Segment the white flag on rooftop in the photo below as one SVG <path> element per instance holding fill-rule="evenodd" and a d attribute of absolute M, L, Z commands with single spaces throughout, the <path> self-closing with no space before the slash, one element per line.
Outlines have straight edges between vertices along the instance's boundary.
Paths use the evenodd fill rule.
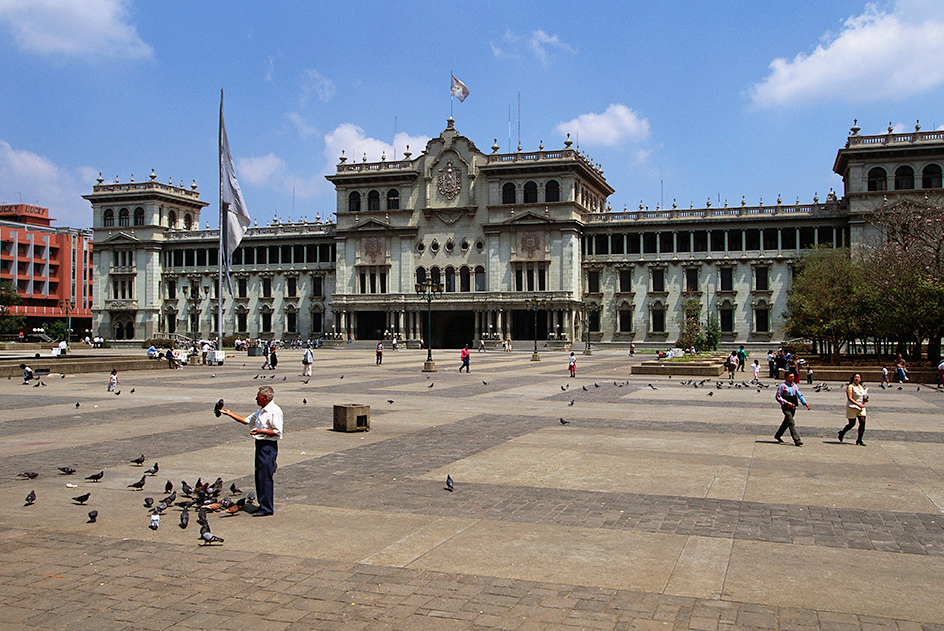
<path fill-rule="evenodd" d="M 451 91 L 452 96 L 456 97 L 462 103 L 469 94 L 469 90 L 464 83 L 459 80 L 454 76 L 452 76 Z"/>

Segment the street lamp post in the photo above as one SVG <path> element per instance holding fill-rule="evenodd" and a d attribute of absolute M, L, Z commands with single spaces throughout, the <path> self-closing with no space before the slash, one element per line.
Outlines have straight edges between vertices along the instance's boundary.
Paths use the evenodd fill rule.
<path fill-rule="evenodd" d="M 435 283 L 428 276 L 424 282 L 415 284 L 415 290 L 420 299 L 426 300 L 428 304 L 428 325 L 426 342 L 428 353 L 426 362 L 424 364 L 423 372 L 435 372 L 436 370 L 431 351 L 431 304 L 434 298 L 441 298 L 444 290 L 444 283 Z"/>
<path fill-rule="evenodd" d="M 580 308 L 584 313 L 584 328 L 585 346 L 584 355 L 592 355 L 589 334 L 589 313 L 599 313 L 602 309 L 599 304 L 591 303 L 582 303 Z"/>
<path fill-rule="evenodd" d="M 548 300 L 541 298 L 529 298 L 525 300 L 526 308 L 533 311 L 534 319 L 534 346 L 531 361 L 540 361 L 540 358 L 537 347 L 537 311 L 546 309 L 548 305 Z"/>
<path fill-rule="evenodd" d="M 71 338 L 71 312 L 75 306 L 75 302 L 73 298 L 72 300 L 66 301 L 64 300 L 60 301 L 60 309 L 65 311 L 67 316 L 67 326 L 66 337 L 67 345 Z"/>

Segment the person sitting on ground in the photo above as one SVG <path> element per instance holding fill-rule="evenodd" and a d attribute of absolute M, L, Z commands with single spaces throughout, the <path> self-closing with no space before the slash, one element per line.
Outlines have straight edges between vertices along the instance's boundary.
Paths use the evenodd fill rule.
<path fill-rule="evenodd" d="M 18 367 L 22 370 L 23 380 L 23 385 L 29 384 L 27 383 L 34 378 L 34 373 L 33 369 L 26 365 L 22 363 Z"/>

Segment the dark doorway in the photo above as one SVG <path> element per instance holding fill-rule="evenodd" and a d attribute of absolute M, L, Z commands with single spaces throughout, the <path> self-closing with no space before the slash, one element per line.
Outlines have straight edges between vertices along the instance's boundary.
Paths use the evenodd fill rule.
<path fill-rule="evenodd" d="M 535 312 L 531 310 L 517 310 L 512 313 L 512 339 L 516 341 L 535 341 Z M 538 310 L 536 314 L 537 320 L 537 334 L 536 338 L 539 342 L 546 340 L 548 335 L 547 324 L 547 310 Z"/>
<path fill-rule="evenodd" d="M 386 314 L 382 311 L 361 311 L 357 313 L 357 327 L 355 333 L 355 337 L 360 340 L 380 340 L 387 329 Z"/>
<path fill-rule="evenodd" d="M 434 348 L 460 349 L 468 343 L 471 347 L 474 343 L 474 315 L 469 312 L 441 312 L 438 314 L 434 313 L 433 331 L 434 335 Z"/>

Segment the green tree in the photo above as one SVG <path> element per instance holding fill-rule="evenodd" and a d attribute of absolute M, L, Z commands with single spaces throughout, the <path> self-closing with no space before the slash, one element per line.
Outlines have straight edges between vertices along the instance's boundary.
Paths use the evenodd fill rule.
<path fill-rule="evenodd" d="M 66 339 L 67 331 L 68 327 L 66 321 L 60 320 L 55 320 L 49 322 L 44 325 L 45 332 L 51 339 L 58 340 Z"/>
<path fill-rule="evenodd" d="M 700 320 L 701 304 L 697 298 L 689 298 L 682 305 L 682 311 L 679 317 L 681 326 L 680 336 L 677 344 L 678 348 L 687 349 L 694 346 L 698 351 L 700 343 L 703 339 Z"/>
<path fill-rule="evenodd" d="M 9 281 L 3 281 L 0 285 L 0 333 L 5 334 L 9 334 L 16 333 L 22 330 L 25 324 L 25 316 L 17 316 L 10 313 L 10 307 L 21 304 L 22 300 L 17 291 L 16 285 Z"/>
<path fill-rule="evenodd" d="M 840 348 L 861 334 L 861 317 L 864 302 L 859 281 L 860 275 L 854 264 L 848 249 L 819 248 L 807 252 L 802 256 L 787 305 L 786 327 L 790 335 L 798 337 L 807 337 L 826 342 L 832 354 L 832 360 L 837 366 L 840 362 Z"/>

